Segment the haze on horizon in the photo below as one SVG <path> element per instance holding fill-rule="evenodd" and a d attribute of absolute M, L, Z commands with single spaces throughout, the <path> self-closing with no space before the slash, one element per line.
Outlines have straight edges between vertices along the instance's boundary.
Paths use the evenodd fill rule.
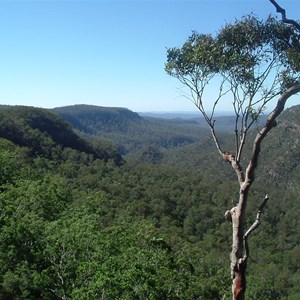
<path fill-rule="evenodd" d="M 167 48 L 181 46 L 193 30 L 203 33 L 214 33 L 227 23 L 252 13 L 263 19 L 271 14 L 276 15 L 276 11 L 268 0 L 220 0 L 178 1 L 174 0 L 106 1 L 99 0 L 63 1 L 48 1 L 44 0 L 30 1 L 16 1 L 0 1 L 1 48 L 0 53 L 1 62 L 0 75 L 0 105 L 23 105 L 47 108 L 51 108 L 79 104 L 86 104 L 111 107 L 124 107 L 137 112 L 198 112 L 192 103 L 183 97 L 182 88 L 176 79 L 169 77 L 164 70 Z M 299 0 L 281 0 L 280 4 L 286 9 L 289 18 L 299 19 Z M 218 111 L 228 111 L 230 106 L 224 105 Z M 288 106 L 296 105 L 295 96 L 288 104 Z"/>

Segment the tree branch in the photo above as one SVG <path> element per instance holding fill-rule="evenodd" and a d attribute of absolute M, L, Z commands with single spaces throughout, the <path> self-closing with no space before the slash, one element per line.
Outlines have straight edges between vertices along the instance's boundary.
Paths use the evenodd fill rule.
<path fill-rule="evenodd" d="M 277 12 L 281 14 L 282 18 L 282 21 L 285 23 L 290 24 L 296 27 L 299 32 L 300 30 L 300 24 L 298 23 L 294 20 L 286 18 L 286 13 L 285 9 L 284 9 L 274 0 L 269 0 L 275 7 Z"/>
<path fill-rule="evenodd" d="M 257 214 L 255 222 L 252 225 L 247 231 L 244 235 L 245 252 L 244 259 L 247 259 L 249 256 L 250 250 L 249 252 L 248 238 L 251 233 L 260 225 L 260 220 L 261 214 L 263 209 L 267 203 L 269 199 L 269 197 L 267 193 L 264 199 L 264 200 L 259 208 L 259 210 Z"/>
<path fill-rule="evenodd" d="M 259 155 L 260 151 L 260 147 L 262 142 L 265 137 L 276 124 L 276 119 L 284 109 L 286 102 L 291 96 L 296 94 L 300 92 L 300 82 L 298 82 L 284 92 L 283 93 L 278 100 L 275 108 L 269 115 L 267 121 L 265 125 L 258 133 L 253 143 L 253 147 L 250 161 L 246 170 L 245 177 L 245 184 L 248 185 L 252 183 L 254 179 L 254 171 L 257 165 Z"/>

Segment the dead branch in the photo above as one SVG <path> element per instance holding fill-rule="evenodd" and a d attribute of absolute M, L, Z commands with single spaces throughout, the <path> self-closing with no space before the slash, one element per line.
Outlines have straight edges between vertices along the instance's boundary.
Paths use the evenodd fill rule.
<path fill-rule="evenodd" d="M 300 30 L 300 24 L 295 21 L 296 20 L 289 19 L 286 17 L 286 13 L 285 9 L 284 9 L 274 0 L 269 0 L 275 7 L 277 12 L 281 14 L 282 18 L 282 22 L 289 24 L 290 24 L 296 27 L 299 32 Z"/>
<path fill-rule="evenodd" d="M 261 212 L 262 214 L 263 209 L 267 203 L 269 199 L 269 197 L 267 193 L 264 199 L 264 200 L 259 208 L 256 218 L 255 222 L 254 222 L 246 232 L 243 238 L 244 238 L 245 252 L 244 259 L 247 259 L 249 256 L 249 250 L 248 239 L 249 235 L 260 225 Z"/>

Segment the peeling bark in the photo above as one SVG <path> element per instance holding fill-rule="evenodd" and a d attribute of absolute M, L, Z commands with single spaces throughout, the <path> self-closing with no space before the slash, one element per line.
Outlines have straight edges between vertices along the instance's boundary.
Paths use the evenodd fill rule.
<path fill-rule="evenodd" d="M 233 298 L 235 300 L 243 300 L 245 299 L 246 283 L 246 277 L 245 273 L 246 269 L 247 261 L 243 259 L 239 259 L 236 264 L 235 269 L 235 276 L 233 279 L 233 290 L 232 288 Z"/>
<path fill-rule="evenodd" d="M 247 196 L 241 194 L 239 204 L 231 209 L 232 229 L 232 249 L 230 257 L 231 263 L 232 292 L 234 300 L 243 300 L 245 295 L 246 287 L 246 278 L 245 274 L 247 261 L 244 258 L 244 247 L 243 243 L 244 221 L 246 198 Z"/>

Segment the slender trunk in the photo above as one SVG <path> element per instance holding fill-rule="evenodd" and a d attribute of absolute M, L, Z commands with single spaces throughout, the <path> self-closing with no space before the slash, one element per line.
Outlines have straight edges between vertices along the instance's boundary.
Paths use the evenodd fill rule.
<path fill-rule="evenodd" d="M 235 207 L 231 209 L 232 233 L 232 251 L 230 256 L 231 262 L 232 291 L 233 300 L 245 300 L 246 282 L 246 275 L 245 275 L 247 263 L 247 257 L 244 256 L 244 225 L 245 213 L 247 198 L 247 191 L 246 193 L 241 190 L 240 195 L 239 204 Z"/>
<path fill-rule="evenodd" d="M 232 290 L 233 300 L 245 300 L 246 282 L 246 278 L 245 274 L 247 263 L 247 257 L 244 253 L 244 226 L 245 214 L 247 203 L 248 193 L 253 180 L 252 178 L 245 179 L 244 173 L 240 165 L 238 160 L 236 160 L 235 156 L 224 152 L 223 157 L 226 161 L 229 161 L 232 167 L 235 171 L 240 185 L 239 201 L 237 206 L 233 207 L 230 211 L 225 212 L 225 219 L 232 223 L 232 249 L 230 257 L 231 265 Z"/>

